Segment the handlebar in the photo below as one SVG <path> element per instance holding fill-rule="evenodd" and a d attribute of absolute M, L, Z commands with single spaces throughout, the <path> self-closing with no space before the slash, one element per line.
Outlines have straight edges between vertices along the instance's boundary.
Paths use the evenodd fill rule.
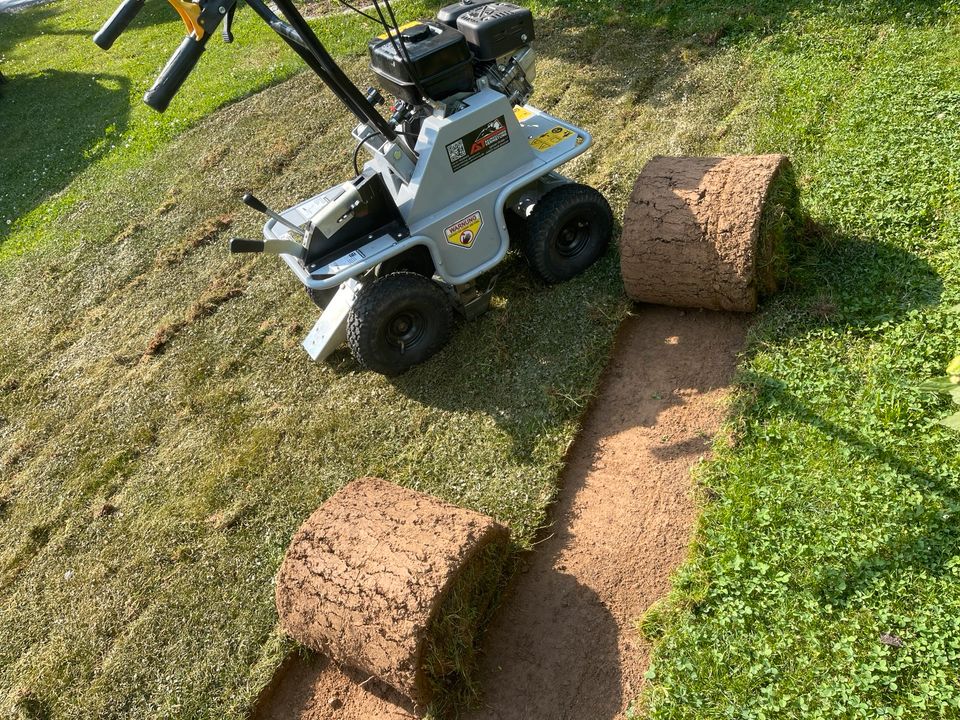
<path fill-rule="evenodd" d="M 391 126 L 345 74 L 320 41 L 291 0 L 274 0 L 287 21 L 281 21 L 263 0 L 246 0 L 247 4 L 295 51 L 360 121 L 371 125 L 387 140 L 396 141 L 397 131 Z M 183 21 L 188 34 L 163 69 L 152 87 L 144 96 L 144 102 L 156 111 L 163 112 L 195 66 L 204 50 L 208 39 L 220 24 L 224 22 L 224 39 L 228 42 L 232 39 L 231 26 L 238 0 L 168 0 Z M 109 48 L 143 6 L 146 0 L 122 0 L 121 4 L 94 37 L 94 42 L 103 49 Z"/>
<path fill-rule="evenodd" d="M 146 0 L 123 0 L 114 12 L 93 37 L 93 42 L 104 50 L 108 50 L 119 36 L 144 6 Z"/>
<path fill-rule="evenodd" d="M 144 102 L 156 111 L 161 112 L 165 111 L 172 99 L 195 66 L 203 52 L 209 35 L 205 35 L 202 39 L 198 40 L 190 36 L 185 37 L 160 74 L 152 87 L 144 96 Z"/>

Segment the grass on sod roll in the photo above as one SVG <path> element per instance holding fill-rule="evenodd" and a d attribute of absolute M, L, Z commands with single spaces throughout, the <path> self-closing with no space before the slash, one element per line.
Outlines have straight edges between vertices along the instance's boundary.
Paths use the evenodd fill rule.
<path fill-rule="evenodd" d="M 152 115 L 138 100 L 180 36 L 175 23 L 147 14 L 105 55 L 87 39 L 113 4 L 60 1 L 1 18 L 2 71 L 13 81 L 0 88 L 3 242 L 0 275 L 0 710 L 28 717 L 240 717 L 290 648 L 276 633 L 271 580 L 292 532 L 312 509 L 351 478 L 375 474 L 493 515 L 529 543 L 555 489 L 562 462 L 624 311 L 614 253 L 578 280 L 548 289 L 536 283 L 516 257 L 508 262 L 490 313 L 462 327 L 440 357 L 394 381 L 360 371 L 345 352 L 326 365 L 308 363 L 298 343 L 318 313 L 275 258 L 229 258 L 222 246 L 229 235 L 256 237 L 261 219 L 235 201 L 246 188 L 281 207 L 350 176 L 349 117 L 308 74 L 245 97 L 296 70 L 297 60 L 241 9 L 233 48 L 214 43 L 166 116 Z M 566 172 L 604 191 L 619 216 L 641 165 L 652 155 L 782 151 L 791 155 L 813 231 L 792 249 L 785 292 L 766 304 L 743 361 L 727 443 L 697 475 L 708 490 L 694 550 L 671 598 L 641 624 L 659 642 L 647 690 L 631 710 L 662 718 L 957 716 L 959 437 L 931 424 L 948 402 L 912 391 L 910 382 L 938 374 L 957 348 L 958 317 L 940 310 L 960 300 L 958 186 L 960 70 L 955 2 L 680 1 L 671 3 L 539 2 L 537 105 L 589 128 L 597 145 Z M 370 81 L 361 55 L 368 27 L 333 17 L 316 24 L 361 83 Z M 407 3 L 404 19 L 427 11 Z"/>
<path fill-rule="evenodd" d="M 487 543 L 457 576 L 427 633 L 423 662 L 428 683 L 434 696 L 430 704 L 430 713 L 439 718 L 454 717 L 461 709 L 479 707 L 482 691 L 476 679 L 478 636 L 486 628 L 511 572 L 511 545 L 508 541 Z"/>
<path fill-rule="evenodd" d="M 757 273 L 760 299 L 765 299 L 776 293 L 787 281 L 789 269 L 789 256 L 793 244 L 802 239 L 813 229 L 810 220 L 806 217 L 800 200 L 795 171 L 792 164 L 787 164 L 777 174 L 767 191 L 758 229 L 758 246 L 770 254 L 765 258 L 766 266 L 761 266 L 758 262 Z"/>

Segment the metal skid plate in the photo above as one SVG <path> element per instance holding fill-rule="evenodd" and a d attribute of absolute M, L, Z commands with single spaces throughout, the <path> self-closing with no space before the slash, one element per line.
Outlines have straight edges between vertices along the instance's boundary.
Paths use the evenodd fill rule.
<path fill-rule="evenodd" d="M 305 349 L 312 359 L 322 361 L 347 340 L 346 328 L 348 315 L 362 286 L 357 280 L 351 279 L 342 284 L 302 343 Z"/>

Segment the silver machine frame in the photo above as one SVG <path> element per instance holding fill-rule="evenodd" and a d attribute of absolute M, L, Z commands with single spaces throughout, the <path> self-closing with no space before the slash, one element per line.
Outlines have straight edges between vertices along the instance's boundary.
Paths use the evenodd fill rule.
<path fill-rule="evenodd" d="M 388 234 L 372 237 L 365 244 L 322 266 L 310 269 L 303 262 L 296 236 L 288 227 L 302 227 L 344 192 L 340 185 L 292 206 L 266 222 L 262 230 L 267 245 L 274 248 L 300 282 L 310 290 L 320 291 L 338 288 L 302 344 L 312 359 L 323 361 L 346 340 L 347 317 L 367 274 L 380 264 L 420 245 L 428 250 L 438 278 L 459 293 L 480 276 L 496 267 L 504 258 L 511 244 L 504 212 L 510 207 L 523 216 L 549 188 L 571 181 L 554 171 L 587 150 L 593 144 L 589 132 L 527 104 L 514 108 L 503 94 L 487 88 L 464 99 L 462 108 L 446 118 L 439 113 L 424 119 L 415 148 L 416 160 L 398 143 L 386 141 L 367 124 L 359 124 L 352 133 L 373 156 L 364 167 L 380 173 L 410 232 L 401 239 Z M 456 147 L 460 137 L 485 126 L 493 128 L 497 148 L 466 164 L 462 164 L 464 149 Z"/>
<path fill-rule="evenodd" d="M 389 122 L 374 107 L 382 98 L 372 87 L 365 95 L 344 73 L 291 0 L 245 0 L 245 4 L 285 42 L 327 86 L 359 122 L 351 134 L 372 156 L 363 169 L 366 176 L 378 175 L 393 200 L 406 232 L 367 235 L 345 244 L 343 254 L 319 267 L 305 263 L 312 238 L 331 239 L 362 209 L 361 187 L 346 181 L 277 214 L 248 193 L 243 202 L 271 217 L 263 229 L 263 241 L 231 239 L 231 252 L 264 252 L 279 255 L 308 291 L 335 291 L 303 344 L 312 358 L 322 361 L 346 340 L 347 319 L 360 291 L 377 266 L 420 245 L 428 250 L 436 278 L 468 319 L 486 309 L 494 286 L 479 291 L 474 280 L 499 265 L 511 245 L 505 214 L 508 209 L 526 218 L 541 196 L 554 187 L 570 181 L 555 170 L 587 150 L 593 142 L 588 132 L 538 109 L 522 103 L 532 91 L 534 52 L 530 47 L 500 70 L 499 82 L 523 73 L 525 82 L 509 96 L 491 88 L 489 78 L 478 79 L 476 92 L 457 94 L 440 103 L 429 102 L 434 114 L 421 118 L 415 145 L 393 118 Z M 194 0 L 188 12 L 178 10 L 188 33 L 143 98 L 147 105 L 162 113 L 191 73 L 216 29 L 223 23 L 222 37 L 230 43 L 237 0 Z M 107 50 L 144 6 L 145 0 L 123 0 L 92 40 Z M 376 0 L 373 4 L 388 37 L 401 32 L 388 0 L 382 0 L 390 23 Z M 396 47 L 403 56 L 403 40 Z"/>

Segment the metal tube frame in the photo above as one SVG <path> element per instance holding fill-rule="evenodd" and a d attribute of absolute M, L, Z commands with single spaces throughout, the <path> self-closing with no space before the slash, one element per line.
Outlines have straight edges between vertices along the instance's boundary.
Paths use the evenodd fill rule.
<path fill-rule="evenodd" d="M 398 138 L 397 132 L 347 76 L 328 52 L 291 0 L 273 0 L 286 19 L 286 24 L 261 0 L 247 0 L 247 4 L 295 51 L 359 120 L 373 127 L 389 142 L 396 142 Z"/>

